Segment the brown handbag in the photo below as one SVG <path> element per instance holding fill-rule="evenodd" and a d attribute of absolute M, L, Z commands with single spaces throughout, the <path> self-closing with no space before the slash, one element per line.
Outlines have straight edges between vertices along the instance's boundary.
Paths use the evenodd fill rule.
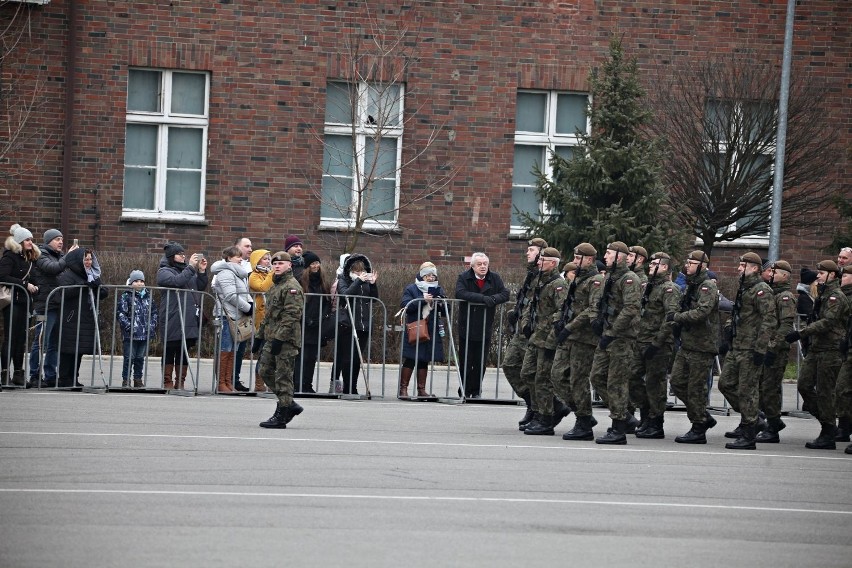
<path fill-rule="evenodd" d="M 430 341 L 430 337 L 428 327 L 428 319 L 421 319 L 410 323 L 406 324 L 407 338 L 409 344 L 413 345 L 419 342 L 422 343 Z"/>

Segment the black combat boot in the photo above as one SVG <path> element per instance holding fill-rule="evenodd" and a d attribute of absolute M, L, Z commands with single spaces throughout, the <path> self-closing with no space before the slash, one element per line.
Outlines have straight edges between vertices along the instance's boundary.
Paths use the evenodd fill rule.
<path fill-rule="evenodd" d="M 764 412 L 760 411 L 758 415 L 757 421 L 755 425 L 755 432 L 758 433 L 764 431 L 768 426 L 766 418 Z"/>
<path fill-rule="evenodd" d="M 852 454 L 852 444 L 848 445 L 844 451 L 845 454 Z"/>
<path fill-rule="evenodd" d="M 849 418 L 841 417 L 838 421 L 837 433 L 835 437 L 835 441 L 840 442 L 850 442 L 850 433 L 852 433 L 852 422 Z"/>
<path fill-rule="evenodd" d="M 532 424 L 539 419 L 541 415 L 536 411 L 532 411 L 532 417 L 530 421 L 523 424 L 519 424 L 519 430 L 523 432 L 524 431 Z"/>
<path fill-rule="evenodd" d="M 717 425 L 717 420 L 708 412 L 710 411 L 705 411 L 705 417 L 704 428 L 705 434 L 707 430 L 711 429 Z"/>
<path fill-rule="evenodd" d="M 756 448 L 755 438 L 756 434 L 756 425 L 749 425 L 741 424 L 740 427 L 741 433 L 741 437 L 732 442 L 730 442 L 725 445 L 726 449 L 741 450 L 755 450 Z"/>
<path fill-rule="evenodd" d="M 780 438 L 777 434 L 787 426 L 779 417 L 767 419 L 767 426 L 765 430 L 757 434 L 755 438 L 756 442 L 763 443 L 780 443 Z"/>
<path fill-rule="evenodd" d="M 635 417 L 633 413 L 628 413 L 625 423 L 625 434 L 635 434 L 641 422 Z"/>
<path fill-rule="evenodd" d="M 260 427 L 265 428 L 286 429 L 286 422 L 283 416 L 283 407 L 280 402 L 276 404 L 276 409 L 273 415 L 267 420 L 259 424 Z"/>
<path fill-rule="evenodd" d="M 552 424 L 552 428 L 555 428 L 563 419 L 569 415 L 571 411 L 571 407 L 564 403 L 558 398 L 554 396 L 553 398 L 554 412 Z"/>
<path fill-rule="evenodd" d="M 665 438 L 665 435 L 663 427 L 664 419 L 662 415 L 649 420 L 648 426 L 643 430 L 636 429 L 636 438 L 649 439 L 661 439 Z"/>
<path fill-rule="evenodd" d="M 742 435 L 742 424 L 739 424 L 733 431 L 729 431 L 725 432 L 724 437 L 732 439 L 739 439 Z"/>
<path fill-rule="evenodd" d="M 563 440 L 593 440 L 594 436 L 592 428 L 597 423 L 592 416 L 577 416 L 574 428 L 562 435 Z"/>
<path fill-rule="evenodd" d="M 805 444 L 805 447 L 809 449 L 828 449 L 832 450 L 836 449 L 835 437 L 836 435 L 836 427 L 832 424 L 827 425 L 823 424 L 819 436 L 814 440 Z"/>
<path fill-rule="evenodd" d="M 534 416 L 534 411 L 532 410 L 530 393 L 528 392 L 520 397 L 526 402 L 526 411 L 522 419 L 518 422 L 519 430 L 523 431 L 528 424 L 533 420 Z"/>
<path fill-rule="evenodd" d="M 526 426 L 524 433 L 526 435 L 554 435 L 554 417 L 546 415 L 537 415 L 539 416 Z"/>
<path fill-rule="evenodd" d="M 294 417 L 302 413 L 304 408 L 293 400 L 289 405 L 283 408 L 282 413 L 282 417 L 285 423 L 286 424 L 290 423 Z"/>
<path fill-rule="evenodd" d="M 617 445 L 626 445 L 626 435 L 627 421 L 623 420 L 613 420 L 611 427 L 604 436 L 595 439 L 596 444 Z M 634 416 L 634 421 L 638 422 Z"/>
<path fill-rule="evenodd" d="M 646 408 L 640 408 L 640 423 L 635 432 L 637 436 L 648 428 L 650 424 L 649 410 Z"/>
<path fill-rule="evenodd" d="M 706 423 L 693 423 L 692 428 L 685 434 L 681 436 L 677 436 L 674 440 L 678 443 L 695 444 L 706 444 L 706 429 L 707 431 Z"/>

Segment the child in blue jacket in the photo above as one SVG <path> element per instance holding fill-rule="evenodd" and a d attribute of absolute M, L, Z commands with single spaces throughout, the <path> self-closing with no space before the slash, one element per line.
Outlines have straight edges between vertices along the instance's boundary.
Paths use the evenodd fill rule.
<path fill-rule="evenodd" d="M 155 337 L 158 323 L 158 307 L 152 300 L 150 292 L 145 288 L 145 278 L 142 270 L 135 270 L 130 273 L 127 283 L 133 289 L 123 292 L 118 303 L 117 316 L 122 332 L 123 348 L 122 387 L 130 387 L 129 377 L 132 367 L 134 388 L 144 388 L 143 367 L 149 340 Z"/>

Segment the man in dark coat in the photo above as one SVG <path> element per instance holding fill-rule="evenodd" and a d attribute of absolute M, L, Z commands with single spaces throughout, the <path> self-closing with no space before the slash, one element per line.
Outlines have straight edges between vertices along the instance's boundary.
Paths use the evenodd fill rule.
<path fill-rule="evenodd" d="M 471 257 L 471 268 L 460 274 L 457 280 L 455 294 L 456 299 L 463 300 L 459 306 L 459 341 L 458 352 L 460 371 L 466 398 L 478 398 L 481 393 L 481 383 L 491 342 L 491 338 L 497 305 L 508 302 L 510 294 L 498 273 L 489 270 L 489 257 L 481 252 L 475 252 Z"/>

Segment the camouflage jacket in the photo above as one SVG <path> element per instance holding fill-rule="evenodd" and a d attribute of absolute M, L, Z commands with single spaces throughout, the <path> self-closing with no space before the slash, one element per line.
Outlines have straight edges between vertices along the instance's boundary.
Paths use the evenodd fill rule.
<path fill-rule="evenodd" d="M 672 329 L 666 320 L 666 315 L 670 313 L 677 313 L 679 309 L 681 294 L 679 287 L 668 279 L 668 273 L 654 275 L 643 287 L 643 297 L 648 285 L 652 287 L 639 323 L 637 341 L 643 343 L 649 343 L 659 347 L 673 343 Z"/>
<path fill-rule="evenodd" d="M 571 331 L 568 341 L 591 345 L 598 345 L 599 339 L 591 329 L 588 309 L 591 305 L 595 279 L 601 279 L 596 266 L 592 266 L 585 269 L 578 269 L 575 278 L 576 285 L 572 307 L 575 314 L 566 327 Z"/>
<path fill-rule="evenodd" d="M 567 294 L 567 283 L 561 276 L 557 268 L 547 272 L 542 272 L 540 280 L 536 278 L 535 289 L 535 294 L 533 301 L 536 307 L 536 320 L 532 335 L 529 339 L 529 343 L 539 348 L 556 349 L 556 343 L 554 333 L 554 323 L 559 320 L 561 307 Z M 523 325 L 527 325 L 531 316 L 531 309 L 527 309 L 524 314 Z"/>
<path fill-rule="evenodd" d="M 638 277 L 628 269 L 625 262 L 620 262 L 612 272 L 613 284 L 611 288 L 606 317 L 607 323 L 603 335 L 621 338 L 635 339 L 637 335 L 637 325 L 641 304 L 641 288 Z M 598 306 L 606 281 L 602 278 L 598 278 L 593 284 L 592 304 L 589 309 L 595 313 L 589 317 L 593 319 L 602 315 L 597 313 Z"/>
<path fill-rule="evenodd" d="M 274 286 L 267 292 L 264 318 L 257 336 L 268 341 L 273 340 L 280 340 L 297 349 L 301 346 L 301 323 L 304 304 L 304 296 L 303 289 L 293 275 L 292 269 L 281 275 L 273 276 Z"/>
<path fill-rule="evenodd" d="M 777 326 L 774 299 L 770 286 L 765 282 L 759 274 L 754 274 L 745 278 L 743 284 L 742 305 L 739 311 L 739 320 L 737 324 L 737 334 L 732 343 L 732 348 L 739 350 L 749 350 L 764 354 L 769 348 L 771 339 Z"/>
<path fill-rule="evenodd" d="M 825 289 L 820 293 L 815 303 L 814 309 L 819 309 L 814 315 L 818 318 L 800 332 L 802 337 L 810 340 L 809 352 L 825 352 L 838 350 L 840 341 L 845 337 L 847 320 L 849 316 L 849 305 L 846 297 L 840 289 L 839 283 L 835 278 L 825 285 Z"/>
<path fill-rule="evenodd" d="M 775 303 L 776 327 L 770 340 L 770 349 L 779 353 L 788 353 L 790 346 L 785 340 L 785 336 L 793 330 L 796 319 L 796 307 L 797 303 L 795 298 L 791 291 L 791 285 L 787 282 L 782 283 L 774 283 L 772 287 Z"/>
<path fill-rule="evenodd" d="M 719 294 L 716 284 L 708 278 L 706 267 L 697 274 L 687 278 L 687 287 L 682 298 L 682 306 L 685 308 L 674 315 L 674 322 L 681 327 L 681 337 L 682 347 L 687 350 L 714 354 L 718 354 L 719 328 L 719 314 L 718 310 Z"/>

